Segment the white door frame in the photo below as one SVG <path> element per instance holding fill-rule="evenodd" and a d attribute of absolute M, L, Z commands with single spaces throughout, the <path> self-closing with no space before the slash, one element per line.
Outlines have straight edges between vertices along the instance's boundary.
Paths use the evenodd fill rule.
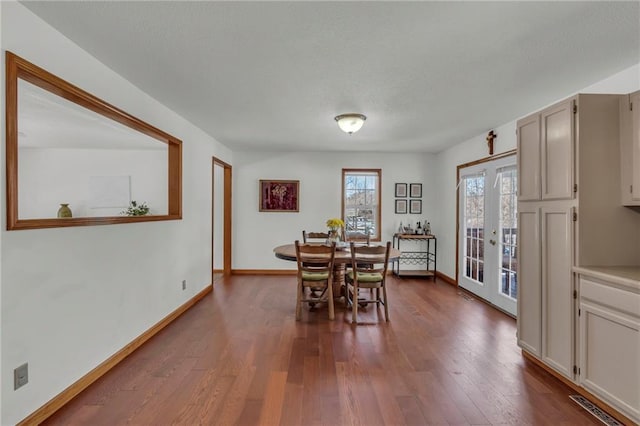
<path fill-rule="evenodd" d="M 499 169 L 510 166 L 516 166 L 515 150 L 457 166 L 457 180 L 458 184 L 456 218 L 457 223 L 456 234 L 456 279 L 458 286 L 470 291 L 502 310 L 515 316 L 517 311 L 517 304 L 515 299 L 501 294 L 499 286 L 501 282 L 500 263 L 502 259 L 502 240 L 499 229 L 499 212 L 500 192 L 492 190 L 498 181 L 496 176 Z M 462 240 L 464 229 L 461 217 L 461 211 L 464 207 L 461 200 L 464 193 L 462 181 L 465 176 L 481 175 L 485 175 L 485 187 L 488 191 L 485 197 L 485 202 L 489 208 L 485 210 L 484 220 L 483 241 L 486 237 L 486 244 L 483 249 L 487 264 L 482 266 L 483 283 L 467 279 L 461 271 L 465 265 L 464 246 Z"/>

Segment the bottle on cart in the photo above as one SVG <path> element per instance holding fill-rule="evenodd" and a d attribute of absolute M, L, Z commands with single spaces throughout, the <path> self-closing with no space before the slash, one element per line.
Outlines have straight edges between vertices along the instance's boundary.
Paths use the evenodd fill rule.
<path fill-rule="evenodd" d="M 401 221 L 398 229 L 398 233 L 400 234 L 404 233 L 404 230 L 402 222 Z"/>
<path fill-rule="evenodd" d="M 419 235 L 423 233 L 422 232 L 421 224 L 418 220 L 416 230 L 415 229 L 415 234 Z"/>
<path fill-rule="evenodd" d="M 424 234 L 427 235 L 431 235 L 431 227 L 429 222 L 426 222 L 425 226 L 424 227 Z"/>

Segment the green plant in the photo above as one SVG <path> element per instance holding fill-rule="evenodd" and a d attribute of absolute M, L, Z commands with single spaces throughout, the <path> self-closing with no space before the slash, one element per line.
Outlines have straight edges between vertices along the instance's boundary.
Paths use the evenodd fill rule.
<path fill-rule="evenodd" d="M 139 204 L 134 200 L 132 200 L 129 207 L 125 210 L 120 213 L 129 216 L 143 216 L 148 214 L 150 209 L 145 202 Z"/>

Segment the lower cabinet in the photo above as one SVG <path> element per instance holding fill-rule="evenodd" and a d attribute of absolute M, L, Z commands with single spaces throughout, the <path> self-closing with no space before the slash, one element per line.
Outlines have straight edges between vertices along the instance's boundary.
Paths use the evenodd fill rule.
<path fill-rule="evenodd" d="M 571 201 L 555 201 L 551 202 L 523 202 L 518 204 L 518 260 L 519 293 L 518 302 L 518 345 L 570 380 L 574 380 L 574 341 L 575 319 L 574 280 L 572 271 L 574 231 L 573 213 L 574 207 Z"/>
<path fill-rule="evenodd" d="M 574 208 L 565 203 L 556 202 L 541 209 L 542 227 L 542 242 L 541 246 L 542 258 L 542 360 L 569 379 L 573 379 L 574 353 L 575 305 L 573 296 L 574 282 L 572 269 L 573 261 L 573 234 L 574 228 L 572 218 Z"/>
<path fill-rule="evenodd" d="M 581 275 L 579 281 L 580 292 L 579 331 L 579 369 L 578 381 L 581 386 L 636 422 L 640 422 L 640 294 L 622 289 L 606 281 Z"/>
<path fill-rule="evenodd" d="M 517 251 L 518 265 L 517 334 L 519 346 L 539 359 L 542 352 L 541 346 L 542 342 L 542 293 L 541 280 L 540 213 L 540 209 L 536 203 L 518 203 L 518 242 Z"/>

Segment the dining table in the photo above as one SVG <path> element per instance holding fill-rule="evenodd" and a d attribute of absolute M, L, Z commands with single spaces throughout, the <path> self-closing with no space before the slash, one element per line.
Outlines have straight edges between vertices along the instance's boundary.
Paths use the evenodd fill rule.
<path fill-rule="evenodd" d="M 349 243 L 342 243 L 337 246 L 334 258 L 334 271 L 333 290 L 334 298 L 339 298 L 344 296 L 344 290 L 346 287 L 345 276 L 346 266 L 352 262 L 350 246 Z M 295 244 L 286 244 L 275 247 L 273 251 L 276 257 L 280 259 L 294 262 L 297 260 L 296 253 Z M 394 248 L 390 248 L 389 257 L 389 262 L 397 261 L 401 255 L 401 251 Z M 379 255 L 367 255 L 361 254 L 357 257 L 364 260 L 367 259 L 384 261 L 384 258 Z"/>

